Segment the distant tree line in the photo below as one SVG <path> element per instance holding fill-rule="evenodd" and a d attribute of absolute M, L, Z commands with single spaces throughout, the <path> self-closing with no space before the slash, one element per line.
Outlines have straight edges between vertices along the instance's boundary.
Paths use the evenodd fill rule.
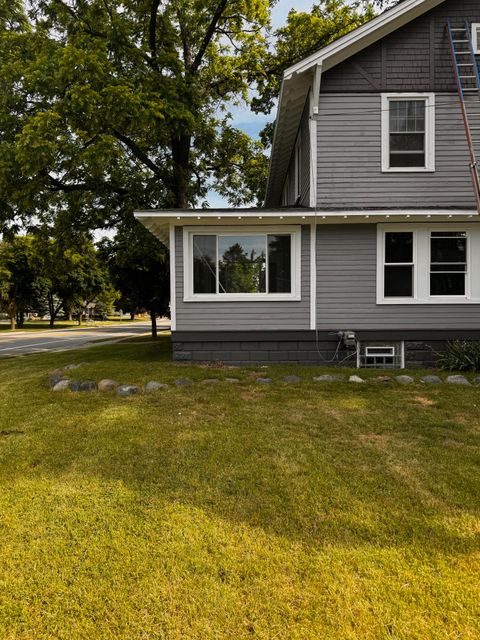
<path fill-rule="evenodd" d="M 115 238 L 103 240 L 98 248 L 86 235 L 71 237 L 53 237 L 39 233 L 24 235 L 13 235 L 0 241 L 0 311 L 8 316 L 11 329 L 22 328 L 28 315 L 47 316 L 52 328 L 59 317 L 71 320 L 75 318 L 80 323 L 90 308 L 94 309 L 95 316 L 106 317 L 111 314 L 115 307 L 134 316 L 142 312 L 148 312 L 152 320 L 153 331 L 156 336 L 156 317 L 168 314 L 168 261 L 166 248 L 142 227 L 138 226 L 117 234 Z"/>

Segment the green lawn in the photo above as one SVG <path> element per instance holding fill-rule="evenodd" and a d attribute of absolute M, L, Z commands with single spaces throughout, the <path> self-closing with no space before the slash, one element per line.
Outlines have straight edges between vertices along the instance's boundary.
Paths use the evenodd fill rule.
<path fill-rule="evenodd" d="M 77 640 L 220 640 L 479 639 L 480 633 L 480 388 L 330 384 L 311 382 L 318 369 L 276 367 L 237 370 L 187 366 L 170 363 L 166 338 L 154 342 L 143 340 L 61 354 L 27 356 L 0 362 L 0 640 L 48 639 Z M 123 399 L 111 394 L 53 393 L 47 389 L 46 376 L 56 366 L 80 361 L 89 363 L 75 374 L 85 378 L 113 377 L 126 382 L 143 383 L 153 378 L 167 383 L 177 378 L 240 377 L 241 384 L 174 388 L 156 395 Z M 302 385 L 287 385 L 279 381 L 286 371 L 306 376 Z M 269 387 L 255 383 L 256 376 L 266 372 L 278 382 Z"/>
<path fill-rule="evenodd" d="M 112 325 L 119 325 L 132 322 L 129 318 L 110 318 L 105 321 L 98 320 L 92 321 L 83 321 L 82 325 L 78 325 L 78 321 L 60 320 L 55 322 L 53 329 L 62 329 L 79 328 L 98 327 Z M 42 320 L 33 320 L 31 321 L 25 322 L 23 328 L 18 328 L 14 331 L 26 331 L 53 330 L 48 321 Z M 4 320 L 0 320 L 0 331 L 11 331 L 9 321 Z M 133 322 L 144 322 L 148 320 L 148 318 L 136 318 Z"/>

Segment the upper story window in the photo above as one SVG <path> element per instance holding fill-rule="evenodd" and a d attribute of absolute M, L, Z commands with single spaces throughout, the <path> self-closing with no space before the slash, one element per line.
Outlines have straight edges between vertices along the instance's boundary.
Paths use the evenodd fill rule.
<path fill-rule="evenodd" d="M 472 40 L 474 52 L 479 55 L 480 55 L 480 23 L 475 23 L 473 24 L 472 25 Z"/>
<path fill-rule="evenodd" d="M 480 304 L 480 227 L 476 225 L 457 224 L 430 225 L 420 224 L 391 224 L 378 226 L 377 297 L 377 304 L 396 304 L 417 303 L 421 304 L 470 303 Z"/>
<path fill-rule="evenodd" d="M 435 115 L 434 111 L 435 103 L 434 94 L 382 94 L 382 172 L 417 172 L 434 171 L 435 131 Z"/>
<path fill-rule="evenodd" d="M 275 228 L 201 228 L 185 230 L 184 235 L 185 258 L 184 262 L 185 276 L 185 301 L 202 300 L 283 300 L 300 299 L 300 227 L 282 227 Z"/>

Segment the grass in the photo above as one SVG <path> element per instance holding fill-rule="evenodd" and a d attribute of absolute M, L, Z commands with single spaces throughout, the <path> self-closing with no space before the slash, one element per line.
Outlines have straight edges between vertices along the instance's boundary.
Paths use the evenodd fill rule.
<path fill-rule="evenodd" d="M 76 320 L 61 320 L 55 323 L 54 328 L 50 327 L 49 321 L 39 320 L 33 320 L 24 323 L 23 327 L 15 329 L 14 332 L 21 331 L 32 331 L 65 329 L 78 328 L 83 329 L 91 327 L 97 327 L 113 325 L 120 325 L 124 323 L 131 323 L 130 318 L 110 318 L 105 321 L 100 320 L 90 321 L 83 321 L 80 326 Z M 0 331 L 12 332 L 9 321 L 0 320 Z M 132 322 L 145 322 L 149 318 L 137 318 Z"/>
<path fill-rule="evenodd" d="M 454 639 L 471 640 L 480 638 L 480 601 L 478 597 L 480 566 L 480 397 L 478 388 L 328 384 L 313 383 L 311 377 L 322 370 L 275 366 L 264 369 L 217 369 L 171 363 L 167 340 L 141 340 L 61 354 L 35 355 L 0 361 L 0 634 L 2 640 L 280 639 L 293 640 Z M 111 394 L 54 394 L 46 388 L 46 374 L 54 367 L 80 361 L 87 363 L 73 374 L 98 380 L 106 376 L 135 384 L 152 379 L 169 382 L 177 378 L 240 377 L 241 384 L 174 388 L 156 395 L 123 399 Z M 286 371 L 306 377 L 302 385 L 287 385 L 279 380 Z M 273 386 L 260 386 L 253 380 L 266 372 L 277 381 Z"/>

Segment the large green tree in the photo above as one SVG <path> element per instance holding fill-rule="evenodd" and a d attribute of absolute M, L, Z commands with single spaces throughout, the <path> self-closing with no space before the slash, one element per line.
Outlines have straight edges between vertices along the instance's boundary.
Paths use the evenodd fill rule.
<path fill-rule="evenodd" d="M 258 193 L 259 176 L 265 175 L 267 161 L 262 146 L 231 126 L 228 114 L 229 101 L 247 99 L 250 86 L 261 73 L 266 46 L 265 30 L 269 22 L 269 0 L 33 0 L 24 11 L 21 1 L 0 0 L 0 213 L 4 220 L 19 216 L 52 217 L 59 209 L 75 220 L 77 227 L 90 228 L 112 224 L 137 207 L 186 207 L 203 201 L 211 185 L 227 195 L 235 205 L 251 201 Z"/>

